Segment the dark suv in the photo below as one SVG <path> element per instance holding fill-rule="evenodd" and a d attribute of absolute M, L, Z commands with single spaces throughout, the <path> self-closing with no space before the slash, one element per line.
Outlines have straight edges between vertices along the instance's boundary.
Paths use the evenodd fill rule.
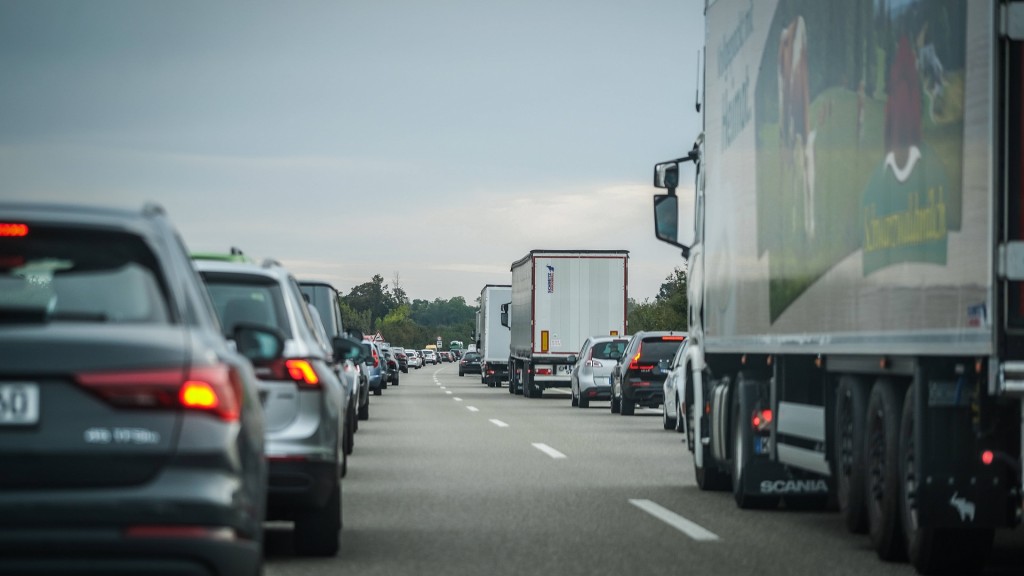
<path fill-rule="evenodd" d="M 253 366 L 225 340 L 207 295 L 180 238 L 161 208 L 151 205 L 139 211 L 38 204 L 0 203 L 0 546 L 0 574 L 28 573 L 181 574 L 260 575 L 267 472 L 264 456 L 264 423 Z M 279 356 L 284 344 L 274 331 L 242 326 L 232 333 L 238 348 L 258 360 Z"/>
<path fill-rule="evenodd" d="M 611 412 L 632 415 L 636 406 L 657 407 L 664 401 L 663 383 L 666 377 L 664 373 L 654 369 L 661 360 L 670 360 L 685 339 L 685 332 L 665 331 L 638 332 L 632 338 L 612 371 L 611 379 L 612 389 Z"/>

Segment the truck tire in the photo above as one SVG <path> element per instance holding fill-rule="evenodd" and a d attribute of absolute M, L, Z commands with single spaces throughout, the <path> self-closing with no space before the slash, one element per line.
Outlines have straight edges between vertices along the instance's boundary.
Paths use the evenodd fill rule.
<path fill-rule="evenodd" d="M 880 558 L 887 561 L 903 560 L 905 545 L 901 523 L 901 487 L 899 441 L 900 420 L 902 416 L 902 395 L 895 381 L 882 378 L 873 385 L 867 408 L 865 462 L 867 468 L 866 487 L 866 501 L 868 525 L 871 544 Z"/>
<path fill-rule="evenodd" d="M 339 547 L 339 538 L 342 525 L 341 512 L 340 480 L 335 485 L 323 507 L 312 509 L 304 510 L 296 514 L 293 535 L 293 549 L 300 555 L 329 557 L 337 554 Z"/>
<path fill-rule="evenodd" d="M 914 396 L 915 385 L 912 384 L 907 391 L 904 401 L 900 429 L 899 447 L 902 485 L 904 489 L 901 500 L 901 518 L 908 558 L 919 574 L 979 574 L 985 566 L 994 538 L 994 530 L 986 528 L 978 529 L 932 528 L 920 527 L 917 522 L 915 495 L 918 482 L 914 465 L 916 460 L 914 429 Z"/>
<path fill-rule="evenodd" d="M 868 397 L 868 385 L 861 380 L 851 376 L 844 375 L 840 378 L 836 392 L 834 427 L 834 449 L 836 456 L 836 499 L 848 531 L 855 533 L 865 533 L 867 529 L 866 486 L 866 465 L 864 453 L 866 416 Z"/>
<path fill-rule="evenodd" d="M 627 398 L 623 396 L 620 401 L 620 414 L 623 416 L 632 416 L 635 412 L 636 402 Z"/>

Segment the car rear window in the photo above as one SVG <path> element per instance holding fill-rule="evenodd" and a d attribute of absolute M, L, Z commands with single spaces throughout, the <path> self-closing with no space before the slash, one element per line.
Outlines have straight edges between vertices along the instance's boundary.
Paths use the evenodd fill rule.
<path fill-rule="evenodd" d="M 24 225 L 24 235 L 0 236 L 0 316 L 7 321 L 44 322 L 56 321 L 118 323 L 169 323 L 172 315 L 165 281 L 156 257 L 142 238 L 131 233 L 90 230 L 64 226 Z"/>
<path fill-rule="evenodd" d="M 201 272 L 225 335 L 231 337 L 237 324 L 242 322 L 273 327 L 281 331 L 286 338 L 291 338 L 292 334 L 285 310 L 283 295 L 279 284 L 273 278 L 257 275 L 209 272 Z"/>
<path fill-rule="evenodd" d="M 682 343 L 682 339 L 676 340 L 665 340 L 661 336 L 657 337 L 643 338 L 640 350 L 641 355 L 640 362 L 656 362 L 663 359 L 668 360 L 672 358 Z M 676 337 L 667 337 L 671 339 Z"/>
<path fill-rule="evenodd" d="M 606 342 L 601 342 L 594 345 L 592 349 L 592 358 L 600 360 L 615 360 L 621 357 L 628 343 L 625 339 Z"/>

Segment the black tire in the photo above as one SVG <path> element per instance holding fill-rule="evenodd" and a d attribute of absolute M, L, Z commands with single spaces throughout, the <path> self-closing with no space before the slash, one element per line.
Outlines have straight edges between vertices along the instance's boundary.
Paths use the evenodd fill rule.
<path fill-rule="evenodd" d="M 302 555 L 327 557 L 334 556 L 338 553 L 340 533 L 342 525 L 341 510 L 341 490 L 339 481 L 335 486 L 323 507 L 309 510 L 304 510 L 296 514 L 293 535 L 293 547 L 296 553 Z"/>
<path fill-rule="evenodd" d="M 460 369 L 458 374 L 460 378 L 461 377 L 464 377 L 464 373 L 463 370 Z"/>
<path fill-rule="evenodd" d="M 358 420 L 369 420 L 369 400 L 363 406 L 359 407 L 358 414 Z"/>
<path fill-rule="evenodd" d="M 571 387 L 571 407 L 579 407 L 579 398 L 576 389 L 573 387 Z"/>
<path fill-rule="evenodd" d="M 902 412 L 902 396 L 895 381 L 880 379 L 872 388 L 867 407 L 865 461 L 867 467 L 866 488 L 866 500 L 868 527 L 871 544 L 880 558 L 887 561 L 903 560 L 905 548 L 901 524 L 901 488 L 899 442 L 899 431 Z"/>
<path fill-rule="evenodd" d="M 685 428 L 684 405 L 677 396 L 676 403 L 676 415 L 675 424 L 674 428 L 676 432 L 681 433 L 685 433 Z"/>
<path fill-rule="evenodd" d="M 905 394 L 900 427 L 900 462 L 903 491 L 901 501 L 901 520 L 909 561 L 920 574 L 944 574 L 955 575 L 980 573 L 984 568 L 993 543 L 994 529 L 923 528 L 918 525 L 915 501 L 916 488 L 918 484 L 915 468 L 916 454 L 914 434 L 914 384 Z"/>
<path fill-rule="evenodd" d="M 625 416 L 631 416 L 635 414 L 636 401 L 628 399 L 623 396 L 620 401 L 620 415 Z"/>
<path fill-rule="evenodd" d="M 590 399 L 582 395 L 582 392 L 578 397 L 577 403 L 579 408 L 584 409 L 589 408 Z"/>
<path fill-rule="evenodd" d="M 610 406 L 610 410 L 612 414 L 616 414 L 620 412 L 621 404 L 621 399 L 618 397 L 616 397 L 613 392 L 611 399 Z"/>
<path fill-rule="evenodd" d="M 536 398 L 533 385 L 532 380 L 532 375 L 529 370 L 524 368 L 522 375 L 523 389 L 523 396 L 527 398 Z"/>
<path fill-rule="evenodd" d="M 864 452 L 866 416 L 868 397 L 868 386 L 862 381 L 851 376 L 841 376 L 836 392 L 834 427 L 834 448 L 836 456 L 836 499 L 847 528 L 851 533 L 867 533 L 866 480 L 866 464 Z"/>
<path fill-rule="evenodd" d="M 720 491 L 730 489 L 730 481 L 729 476 L 716 468 L 713 462 L 710 462 L 711 458 L 709 451 L 705 451 L 705 465 L 699 466 L 694 457 L 694 470 L 696 482 L 700 490 L 705 491 Z"/>
<path fill-rule="evenodd" d="M 662 422 L 664 430 L 673 430 L 676 426 L 675 422 L 675 418 L 670 419 L 667 414 L 668 410 L 667 406 L 667 402 L 662 404 Z"/>
<path fill-rule="evenodd" d="M 383 389 L 379 388 L 375 390 L 373 390 L 373 395 L 378 396 L 382 395 L 382 390 Z"/>

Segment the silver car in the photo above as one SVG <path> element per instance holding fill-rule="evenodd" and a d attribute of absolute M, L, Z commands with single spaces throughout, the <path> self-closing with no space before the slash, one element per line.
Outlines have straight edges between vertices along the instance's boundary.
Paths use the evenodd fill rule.
<path fill-rule="evenodd" d="M 599 336 L 588 338 L 584 343 L 578 356 L 570 359 L 573 363 L 571 375 L 571 405 L 587 409 L 591 400 L 610 400 L 611 394 L 610 375 L 615 364 L 629 342 L 629 336 Z"/>
<path fill-rule="evenodd" d="M 262 264 L 205 260 L 196 260 L 195 264 L 205 282 L 223 328 L 229 335 L 238 326 L 253 325 L 273 327 L 284 339 L 284 356 L 273 363 L 255 365 L 261 402 L 264 410 L 266 437 L 265 451 L 269 467 L 267 520 L 294 520 L 293 546 L 299 554 L 331 556 L 338 551 L 341 525 L 341 476 L 346 457 L 344 447 L 348 393 L 332 366 L 333 355 L 318 335 L 317 325 L 295 279 L 279 264 L 269 261 Z"/>
<path fill-rule="evenodd" d="M 663 384 L 664 400 L 662 407 L 663 426 L 665 430 L 674 430 L 681 433 L 685 431 L 686 424 L 684 411 L 685 405 L 685 360 L 688 346 L 685 340 L 673 357 L 664 368 L 667 375 Z"/>

